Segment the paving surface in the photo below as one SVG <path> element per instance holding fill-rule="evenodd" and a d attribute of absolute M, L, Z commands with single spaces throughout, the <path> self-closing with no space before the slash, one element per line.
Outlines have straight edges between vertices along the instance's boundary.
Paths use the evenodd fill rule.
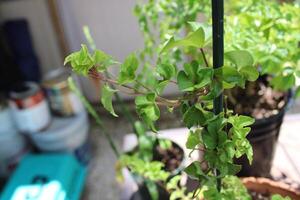
<path fill-rule="evenodd" d="M 83 198 L 85 200 L 120 200 L 120 188 L 115 179 L 115 173 L 114 169 L 116 158 L 110 149 L 108 144 L 102 134 L 100 129 L 92 122 L 91 135 L 91 139 L 93 147 L 93 159 L 90 166 L 90 170 Z M 293 113 L 286 116 L 282 127 L 277 148 L 276 150 L 272 172 L 276 179 L 280 179 L 292 184 L 296 188 L 300 182 L 300 115 L 296 114 L 299 110 L 298 105 L 296 108 L 292 107 L 290 113 Z M 115 119 L 104 114 L 102 118 L 104 121 L 107 129 L 118 145 L 120 150 L 122 147 L 123 139 L 126 134 L 132 132 L 131 128 L 126 119 L 122 117 Z M 180 121 L 178 115 L 165 115 L 166 113 L 162 111 L 162 119 L 159 125 L 160 129 L 178 128 L 182 126 Z"/>

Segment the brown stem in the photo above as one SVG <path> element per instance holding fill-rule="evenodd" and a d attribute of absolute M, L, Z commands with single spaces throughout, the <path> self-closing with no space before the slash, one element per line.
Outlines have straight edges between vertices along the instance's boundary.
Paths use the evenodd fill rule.
<path fill-rule="evenodd" d="M 204 49 L 202 48 L 200 48 L 201 53 L 204 61 L 206 65 L 206 67 L 209 67 L 209 65 L 205 55 Z"/>

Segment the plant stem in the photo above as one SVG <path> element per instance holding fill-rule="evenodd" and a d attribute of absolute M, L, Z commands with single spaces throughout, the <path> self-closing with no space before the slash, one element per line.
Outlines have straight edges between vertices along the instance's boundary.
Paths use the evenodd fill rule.
<path fill-rule="evenodd" d="M 72 91 L 78 96 L 89 113 L 95 120 L 96 122 L 102 130 L 101 132 L 103 133 L 105 137 L 108 141 L 110 145 L 110 146 L 117 158 L 119 158 L 120 154 L 114 142 L 109 133 L 107 133 L 102 121 L 101 120 L 97 112 L 89 102 L 82 94 L 76 85 L 73 79 L 71 77 L 69 80 L 69 85 Z"/>
<path fill-rule="evenodd" d="M 213 35 L 213 68 L 216 69 L 222 67 L 224 63 L 224 21 L 224 0 L 212 0 L 212 17 L 213 31 L 212 29 Z M 223 93 L 217 97 L 215 98 L 213 103 L 214 107 L 214 111 L 215 115 L 217 115 L 223 111 Z M 219 192 L 221 189 L 221 178 L 217 178 L 217 188 Z M 215 169 L 215 175 L 219 177 L 219 171 Z"/>
<path fill-rule="evenodd" d="M 104 76 L 100 74 L 94 70 L 91 70 L 89 74 L 91 78 L 99 79 L 107 83 L 118 86 L 121 88 L 125 88 L 134 92 L 135 93 L 130 93 L 131 95 L 138 94 L 142 95 L 146 95 L 148 93 L 141 91 L 137 90 L 134 88 L 130 86 L 126 85 L 120 85 L 117 81 Z M 165 103 L 166 106 L 178 106 L 179 102 L 179 99 L 172 100 L 164 98 L 165 97 L 157 96 L 157 100 L 162 103 Z M 121 92 L 127 93 L 129 93 L 125 91 L 120 89 Z"/>
<path fill-rule="evenodd" d="M 204 61 L 206 65 L 206 67 L 210 67 L 209 66 L 207 59 L 205 55 L 204 49 L 202 48 L 200 48 L 201 53 Z"/>

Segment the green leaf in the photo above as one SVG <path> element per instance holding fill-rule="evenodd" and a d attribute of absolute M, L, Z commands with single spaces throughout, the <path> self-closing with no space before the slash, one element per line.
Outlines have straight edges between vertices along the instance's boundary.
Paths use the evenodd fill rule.
<path fill-rule="evenodd" d="M 222 146 L 223 145 L 228 141 L 227 138 L 227 133 L 224 131 L 218 131 L 218 146 Z"/>
<path fill-rule="evenodd" d="M 208 122 L 207 130 L 212 134 L 216 134 L 216 136 L 218 132 L 222 130 L 225 125 L 225 119 L 220 115 L 218 115 L 218 116 L 214 118 Z"/>
<path fill-rule="evenodd" d="M 135 79 L 135 73 L 138 67 L 139 63 L 137 58 L 135 54 L 130 54 L 125 60 L 123 64 L 121 66 L 120 73 L 118 79 L 118 83 L 122 85 L 123 84 L 129 83 L 134 81 Z"/>
<path fill-rule="evenodd" d="M 217 133 L 213 132 L 209 132 L 205 130 L 203 130 L 202 133 L 203 144 L 204 144 L 206 148 L 211 149 L 212 149 L 216 148 L 218 140 L 218 136 Z"/>
<path fill-rule="evenodd" d="M 155 182 L 151 181 L 146 179 L 145 181 L 146 185 L 147 188 L 152 200 L 159 200 L 159 194 L 157 186 Z"/>
<path fill-rule="evenodd" d="M 255 119 L 251 117 L 242 115 L 237 115 L 229 117 L 228 122 L 230 123 L 235 127 L 239 128 L 243 128 L 243 127 L 252 125 L 255 121 Z"/>
<path fill-rule="evenodd" d="M 215 75 L 218 79 L 223 81 L 224 87 L 225 89 L 229 89 L 234 87 L 237 85 L 242 85 L 243 83 L 244 82 L 242 77 L 235 67 L 225 66 L 221 68 L 215 70 Z"/>
<path fill-rule="evenodd" d="M 198 161 L 194 161 L 194 162 L 190 164 L 190 165 L 186 167 L 184 171 L 187 173 L 190 178 L 198 180 L 199 178 L 204 176 L 204 174 L 201 168 L 201 163 Z"/>
<path fill-rule="evenodd" d="M 201 129 L 197 129 L 194 131 L 190 130 L 186 144 L 186 148 L 189 149 L 194 149 L 197 145 L 201 143 Z"/>
<path fill-rule="evenodd" d="M 190 64 L 185 63 L 184 66 L 184 71 L 180 71 L 178 74 L 177 78 L 178 86 L 181 91 L 190 92 L 203 87 L 211 83 L 211 82 L 213 75 L 213 69 L 209 68 L 201 68 L 197 62 L 193 62 Z"/>
<path fill-rule="evenodd" d="M 156 103 L 155 104 L 156 94 L 152 93 L 150 93 L 144 96 L 140 96 L 136 97 L 135 102 L 137 111 L 139 115 L 143 118 L 146 123 L 152 130 L 156 132 L 156 130 L 153 124 L 154 121 L 158 120 L 160 115 L 160 111 Z"/>
<path fill-rule="evenodd" d="M 199 126 L 203 126 L 206 124 L 207 120 L 213 116 L 213 113 L 206 111 L 195 105 L 191 107 L 184 113 L 183 118 L 183 120 L 185 124 L 188 128 L 190 128 L 194 126 L 201 125 Z"/>
<path fill-rule="evenodd" d="M 253 81 L 257 80 L 258 76 L 259 78 L 259 73 L 257 69 L 253 66 L 244 66 L 246 67 L 242 67 L 239 71 L 248 81 Z"/>
<path fill-rule="evenodd" d="M 177 41 L 172 37 L 165 43 L 160 53 L 166 52 L 167 51 L 175 47 L 194 47 L 199 48 L 203 47 L 205 40 L 205 34 L 202 26 L 195 31 L 191 32 L 184 38 L 180 40 L 177 40 Z"/>
<path fill-rule="evenodd" d="M 112 103 L 112 98 L 113 94 L 118 90 L 114 90 L 110 88 L 108 84 L 106 84 L 102 87 L 101 96 L 101 102 L 105 109 L 109 111 L 113 116 L 118 117 L 118 116 L 114 111 Z"/>
<path fill-rule="evenodd" d="M 242 168 L 242 166 L 240 165 L 229 163 L 227 163 L 228 170 L 227 168 L 228 172 L 228 173 L 225 174 L 227 175 L 234 175 L 238 173 Z"/>
<path fill-rule="evenodd" d="M 277 195 L 272 195 L 271 200 L 291 200 L 291 198 L 287 196 L 285 197 L 279 196 L 281 195 L 275 194 Z"/>
<path fill-rule="evenodd" d="M 190 47 L 188 46 L 199 48 L 203 47 L 205 40 L 205 33 L 202 27 L 200 27 L 195 31 L 188 34 L 187 37 L 181 40 L 179 40 L 177 45 L 181 46 Z"/>
<path fill-rule="evenodd" d="M 192 91 L 194 90 L 194 84 L 192 80 L 191 81 L 189 77 L 188 77 L 184 71 L 180 71 L 178 74 L 177 78 L 178 86 L 181 91 L 187 91 L 185 92 Z"/>
<path fill-rule="evenodd" d="M 72 67 L 73 71 L 74 71 L 77 73 L 85 76 L 88 75 L 89 71 L 94 65 L 95 63 L 92 56 L 89 53 L 88 49 L 86 45 L 82 44 L 81 47 L 80 51 L 75 52 L 71 54 L 65 58 L 64 65 L 65 65 L 68 63 L 70 63 Z"/>
<path fill-rule="evenodd" d="M 176 75 L 176 69 L 174 65 L 170 64 L 159 64 L 158 66 L 157 64 L 156 72 L 157 70 L 158 74 L 164 78 L 164 80 L 169 80 Z"/>
<path fill-rule="evenodd" d="M 227 141 L 224 146 L 224 148 L 228 158 L 232 159 L 234 157 L 235 153 L 235 148 L 233 142 L 227 140 Z"/>
<path fill-rule="evenodd" d="M 254 60 L 252 56 L 248 51 L 242 50 L 236 50 L 232 51 L 225 53 L 225 57 L 234 64 L 235 64 L 238 69 L 242 68 L 243 67 L 249 66 L 253 66 L 254 62 Z"/>
<path fill-rule="evenodd" d="M 213 74 L 213 69 L 209 68 L 200 68 L 197 74 L 195 86 L 193 86 L 197 89 L 201 88 L 211 83 L 212 78 Z"/>
<path fill-rule="evenodd" d="M 280 90 L 284 90 L 284 91 L 289 89 L 293 87 L 295 85 L 296 81 L 295 75 L 292 73 L 293 74 L 283 75 L 278 75 L 274 77 L 271 81 L 271 83 L 274 87 L 275 89 Z"/>
<path fill-rule="evenodd" d="M 156 92 L 159 94 L 161 94 L 164 90 L 165 88 L 169 83 L 171 81 L 167 80 L 162 80 L 164 81 L 159 81 L 155 88 Z"/>
<path fill-rule="evenodd" d="M 95 51 L 92 57 L 89 52 L 87 46 L 83 44 L 81 47 L 80 51 L 75 52 L 66 57 L 65 60 L 64 64 L 70 63 L 72 67 L 73 71 L 74 71 L 79 74 L 86 76 L 93 67 L 99 72 L 103 72 L 104 71 L 111 65 L 118 63 L 112 59 L 112 57 L 104 53 L 103 51 L 99 50 L 95 50 Z"/>
<path fill-rule="evenodd" d="M 166 150 L 171 148 L 172 146 L 172 142 L 170 140 L 166 139 L 159 139 L 158 142 L 159 142 L 159 146 L 163 149 Z"/>
<path fill-rule="evenodd" d="M 162 51 L 161 49 L 160 54 L 169 50 L 175 47 L 176 46 L 176 42 L 174 38 L 175 37 L 172 37 L 168 40 L 167 40 L 163 46 Z"/>
<path fill-rule="evenodd" d="M 100 50 L 95 50 L 93 57 L 95 67 L 98 72 L 102 72 L 106 71 L 109 66 L 119 63 L 112 59 L 112 57 Z"/>
<path fill-rule="evenodd" d="M 139 136 L 145 135 L 146 131 L 145 132 L 145 127 L 143 125 L 140 121 L 136 121 L 134 124 L 135 131 L 138 135 Z"/>
<path fill-rule="evenodd" d="M 223 90 L 222 83 L 220 81 L 216 80 L 212 82 L 211 81 L 210 88 L 210 92 L 205 96 L 203 96 L 199 97 L 203 100 L 212 100 L 218 96 L 220 95 Z"/>

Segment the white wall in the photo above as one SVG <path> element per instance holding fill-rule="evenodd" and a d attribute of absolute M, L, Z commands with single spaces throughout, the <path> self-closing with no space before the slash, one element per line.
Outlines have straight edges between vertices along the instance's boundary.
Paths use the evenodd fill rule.
<path fill-rule="evenodd" d="M 89 26 L 98 48 L 112 55 L 119 61 L 123 61 L 126 56 L 133 51 L 143 48 L 143 38 L 141 33 L 140 33 L 137 20 L 133 14 L 133 10 L 136 0 L 56 0 L 66 36 L 67 42 L 70 48 L 70 52 L 78 50 L 81 44 L 86 42 L 81 28 L 85 25 Z M 61 59 L 57 39 L 54 32 L 47 8 L 47 4 L 46 0 L 16 0 L 14 1 L 7 1 L 0 3 L 0 16 L 2 20 L 13 18 L 23 17 L 28 18 L 32 32 L 35 48 L 41 62 L 43 73 L 51 69 L 62 66 L 62 57 Z M 87 79 L 81 78 L 81 84 L 84 92 L 90 100 L 95 101 L 99 99 L 99 90 Z M 172 88 L 166 93 L 170 94 L 177 90 Z M 117 74 L 117 69 L 113 72 Z"/>
<path fill-rule="evenodd" d="M 65 0 L 61 1 L 57 0 L 60 10 L 61 16 L 65 29 L 66 37 L 68 41 L 71 51 L 79 50 L 81 44 L 86 42 L 83 34 L 82 33 L 82 27 L 85 25 L 89 26 L 98 48 L 114 56 L 117 60 L 122 61 L 130 52 L 143 48 L 143 39 L 139 29 L 137 21 L 132 12 L 133 8 L 135 4 L 135 0 L 90 0 L 86 1 L 78 0 Z M 94 101 L 99 98 L 99 91 L 95 90 L 94 86 L 86 80 L 82 80 L 83 89 L 89 98 Z M 118 73 L 115 69 L 114 74 Z"/>
<path fill-rule="evenodd" d="M 4 1 L 0 3 L 0 23 L 8 19 L 25 18 L 28 20 L 32 35 L 35 50 L 37 54 L 42 68 L 42 72 L 45 73 L 50 70 L 62 66 L 62 58 L 61 58 L 57 40 L 55 36 L 51 21 L 50 22 L 49 13 L 47 7 L 46 0 L 25 0 L 21 1 Z"/>

